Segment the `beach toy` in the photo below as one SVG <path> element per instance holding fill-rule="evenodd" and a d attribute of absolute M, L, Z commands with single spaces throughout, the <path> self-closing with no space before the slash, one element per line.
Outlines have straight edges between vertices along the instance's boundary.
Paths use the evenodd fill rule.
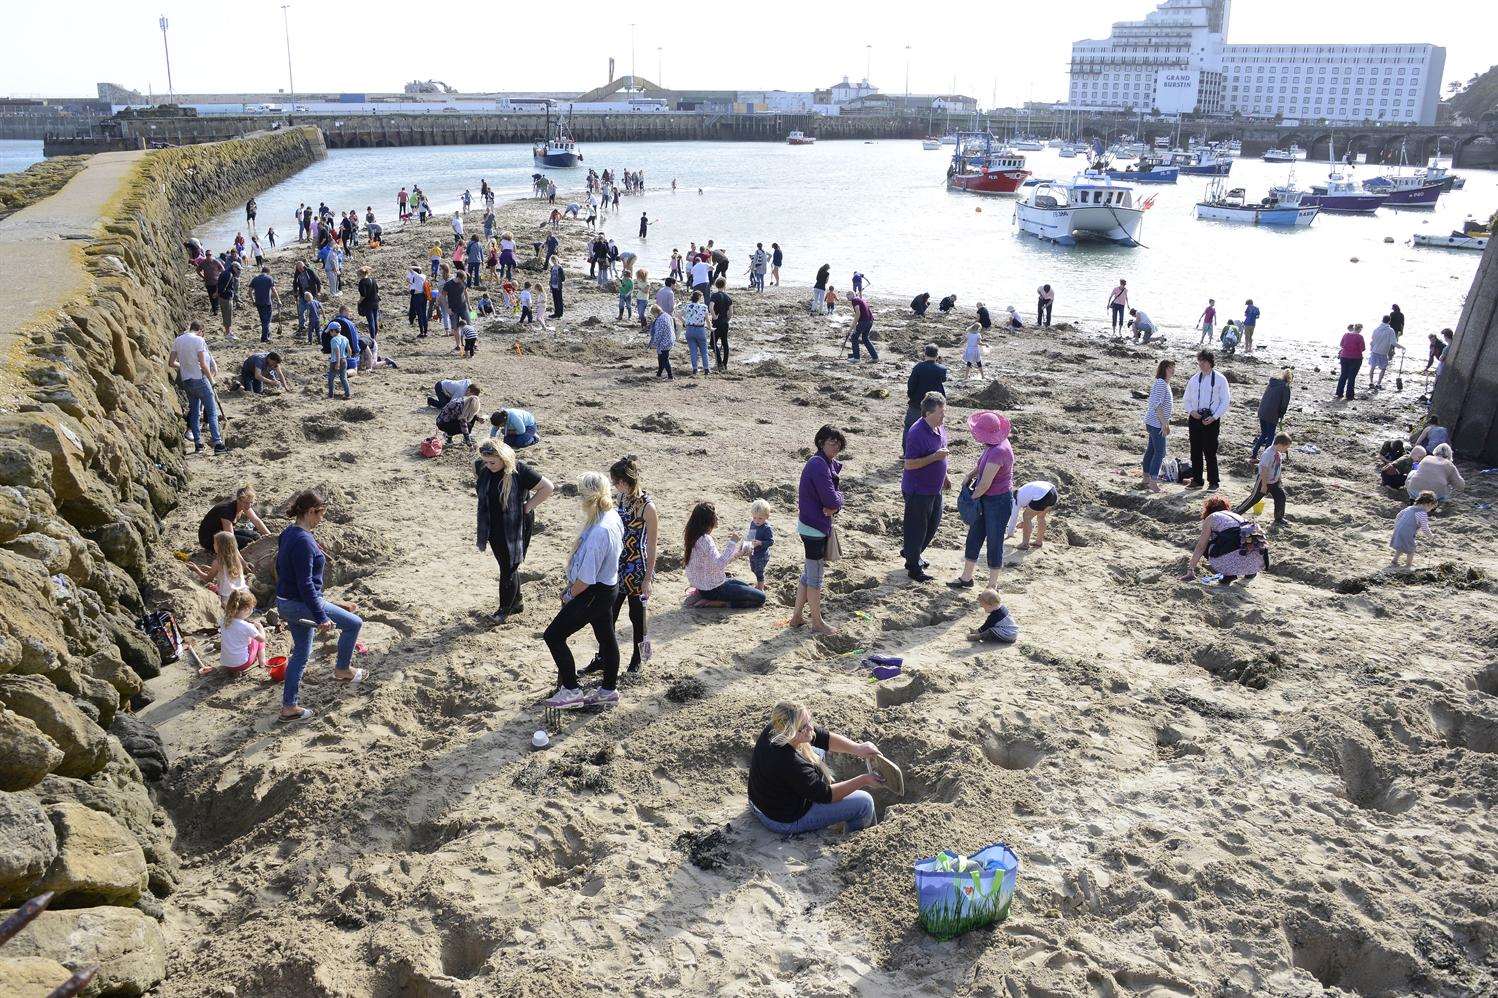
<path fill-rule="evenodd" d="M 878 654 L 870 654 L 865 657 L 865 661 L 876 665 L 889 666 L 899 666 L 903 664 L 903 660 L 901 657 Z"/>
<path fill-rule="evenodd" d="M 881 681 L 890 679 L 901 674 L 903 668 L 897 664 L 892 666 L 874 666 L 870 671 L 871 681 Z"/>
<path fill-rule="evenodd" d="M 918 861 L 913 865 L 920 921 L 926 931 L 940 940 L 950 940 L 973 929 L 998 923 L 1007 918 L 1017 885 L 1018 858 L 1006 844 L 995 843 L 968 857 L 948 851 Z"/>
<path fill-rule="evenodd" d="M 878 775 L 883 781 L 883 789 L 887 789 L 897 796 L 903 796 L 905 790 L 903 773 L 899 766 L 881 754 L 865 759 L 867 771 Z"/>
<path fill-rule="evenodd" d="M 1255 504 L 1253 508 L 1253 513 L 1256 517 L 1262 515 L 1265 504 L 1265 500 L 1261 498 Z"/>
<path fill-rule="evenodd" d="M 285 675 L 288 660 L 286 656 L 274 656 L 268 660 L 267 665 L 270 679 L 275 682 L 283 682 Z"/>

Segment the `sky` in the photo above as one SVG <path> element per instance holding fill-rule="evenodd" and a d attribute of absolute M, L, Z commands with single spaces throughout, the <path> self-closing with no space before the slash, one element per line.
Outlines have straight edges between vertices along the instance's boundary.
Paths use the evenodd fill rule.
<path fill-rule="evenodd" d="M 690 18 L 664 13 L 688 9 L 683 4 L 652 4 L 633 12 L 627 3 L 578 0 L 526 10 L 518 3 L 440 5 L 379 0 L 290 0 L 289 17 L 293 69 L 297 91 L 398 91 L 409 79 L 441 79 L 463 91 L 582 91 L 607 83 L 608 58 L 615 58 L 618 76 L 630 73 L 632 15 L 636 73 L 653 80 L 678 88 L 812 90 L 866 74 L 886 93 L 906 90 L 917 93 L 960 91 L 988 106 L 1064 97 L 1069 46 L 1077 39 L 1105 37 L 1114 20 L 1140 18 L 1154 6 L 1150 0 L 1065 0 L 1063 16 L 1031 16 L 1008 4 L 962 5 L 937 20 L 889 17 L 883 11 L 910 7 L 877 1 L 856 6 L 764 0 L 748 5 L 708 5 Z M 162 94 L 168 87 L 158 17 L 167 16 L 173 86 L 178 93 L 275 92 L 287 88 L 286 43 L 279 0 L 184 3 L 180 0 L 71 0 L 60 8 L 44 3 L 7 3 L 6 30 L 0 37 L 0 94 L 11 96 L 94 96 L 99 80 Z M 1447 0 L 1433 17 L 1415 18 L 1409 0 L 1364 0 L 1352 7 L 1327 0 L 1236 0 L 1227 38 L 1238 43 L 1431 43 L 1447 47 L 1446 80 L 1464 80 L 1498 62 L 1498 4 L 1487 0 Z M 720 26 L 710 14 L 716 9 L 727 16 Z M 849 24 L 849 8 L 861 16 Z"/>

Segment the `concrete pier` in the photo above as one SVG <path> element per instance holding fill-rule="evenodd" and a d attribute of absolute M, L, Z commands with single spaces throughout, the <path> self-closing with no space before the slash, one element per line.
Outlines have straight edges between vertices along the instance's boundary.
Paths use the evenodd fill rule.
<path fill-rule="evenodd" d="M 1498 243 L 1490 241 L 1481 261 L 1441 374 L 1433 392 L 1432 412 L 1451 433 L 1453 447 L 1459 454 L 1491 464 L 1498 464 Z"/>

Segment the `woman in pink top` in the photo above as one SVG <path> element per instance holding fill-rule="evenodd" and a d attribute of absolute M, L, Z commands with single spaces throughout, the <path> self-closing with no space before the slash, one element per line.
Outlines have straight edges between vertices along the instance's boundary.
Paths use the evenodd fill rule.
<path fill-rule="evenodd" d="M 685 572 L 688 583 L 697 590 L 696 606 L 726 606 L 730 608 L 758 608 L 765 603 L 766 593 L 739 580 L 726 577 L 725 567 L 737 557 L 751 553 L 753 545 L 742 541 L 737 533 L 730 534 L 730 544 L 720 551 L 711 534 L 719 524 L 714 503 L 701 501 L 693 508 L 685 529 L 684 549 L 687 553 Z"/>
<path fill-rule="evenodd" d="M 989 573 L 988 588 L 995 588 L 1003 561 L 1004 541 L 1014 502 L 1012 479 L 1014 457 L 1009 438 L 1011 421 L 997 412 L 981 411 L 970 416 L 969 426 L 972 437 L 986 446 L 974 469 L 963 482 L 963 489 L 969 489 L 978 506 L 978 518 L 969 526 L 964 553 L 964 565 L 960 578 L 948 584 L 956 589 L 974 587 L 974 577 L 978 555 L 986 542 Z"/>
<path fill-rule="evenodd" d="M 1345 398 L 1349 401 L 1354 400 L 1357 376 L 1363 361 L 1366 345 L 1362 332 L 1362 323 L 1349 324 L 1341 340 L 1339 352 L 1340 373 L 1337 388 L 1337 398 Z"/>

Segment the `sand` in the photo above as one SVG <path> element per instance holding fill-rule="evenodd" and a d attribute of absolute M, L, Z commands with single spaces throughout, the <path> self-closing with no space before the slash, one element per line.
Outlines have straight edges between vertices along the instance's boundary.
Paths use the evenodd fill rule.
<path fill-rule="evenodd" d="M 964 425 L 975 404 L 1002 404 L 1013 419 L 1018 481 L 1049 478 L 1062 492 L 1044 549 L 1010 553 L 1000 588 L 1022 631 L 1014 647 L 979 646 L 965 637 L 983 616 L 971 593 L 907 582 L 899 557 L 898 441 L 907 370 L 928 338 L 956 359 L 967 315 L 911 321 L 894 302 L 879 306 L 880 364 L 848 365 L 837 348 L 848 319 L 808 317 L 802 288 L 736 293 L 731 374 L 693 381 L 680 344 L 675 384 L 654 381 L 655 357 L 634 325 L 613 323 L 614 295 L 588 289 L 579 224 L 565 226 L 570 301 L 563 329 L 521 331 L 486 323 L 476 359 L 454 360 L 444 339 L 409 340 L 400 275 L 447 226 L 439 220 L 374 254 L 388 305 L 383 348 L 401 367 L 355 378 L 352 403 L 323 399 L 319 355 L 276 327 L 298 389 L 286 398 L 225 396 L 230 454 L 192 458 L 192 486 L 167 535 L 187 551 L 206 505 L 244 478 L 258 483 L 265 516 L 299 487 L 327 483 L 334 507 L 321 533 L 336 593 L 361 605 L 369 680 L 355 691 L 334 684 L 328 647 L 319 643 L 302 697 L 319 715 L 303 727 L 273 723 L 280 687 L 258 678 L 202 680 L 178 666 L 151 684 L 158 699 L 146 714 L 166 734 L 176 758 L 167 793 L 187 871 L 166 907 L 173 950 L 164 996 L 793 995 L 1474 995 L 1498 990 L 1494 799 L 1498 786 L 1498 602 L 1493 479 L 1464 466 L 1472 487 L 1433 518 L 1436 535 L 1408 576 L 1383 572 L 1397 498 L 1377 490 L 1370 453 L 1417 417 L 1413 390 L 1333 405 L 1330 352 L 1267 350 L 1222 364 L 1237 396 L 1223 432 L 1224 493 L 1235 502 L 1248 491 L 1254 406 L 1267 375 L 1289 359 L 1300 368 L 1287 429 L 1320 453 L 1293 451 L 1285 472 L 1291 522 L 1271 535 L 1273 569 L 1245 589 L 1180 584 L 1203 494 L 1138 488 L 1142 401 L 1158 354 L 1089 329 L 990 336 L 989 381 L 951 386 L 954 478 L 978 457 Z M 516 403 L 535 411 L 545 440 L 524 457 L 560 486 L 634 452 L 661 512 L 663 553 L 651 620 L 655 658 L 622 682 L 619 708 L 571 716 L 546 752 L 528 748 L 555 672 L 542 642 L 578 517 L 567 495 L 544 505 L 523 575 L 526 612 L 496 628 L 497 570 L 475 547 L 471 453 L 459 445 L 432 461 L 415 451 L 434 423 L 424 395 L 443 376 L 476 377 L 485 409 Z M 880 799 L 881 823 L 864 833 L 781 839 L 756 825 L 744 801 L 748 750 L 775 700 L 798 699 L 835 730 L 874 742 L 905 770 L 906 796 Z M 761 612 L 682 609 L 681 533 L 692 502 L 711 498 L 731 529 L 755 497 L 769 497 L 778 534 Z M 841 633 L 821 640 L 783 628 L 800 568 L 793 489 L 816 427 L 828 421 L 847 428 L 845 559 L 828 573 L 827 614 Z M 1005 925 L 937 944 L 917 928 L 911 863 L 942 848 L 970 851 L 1005 840 L 1021 857 L 1018 898 Z M 930 559 L 941 582 L 958 571 L 962 528 L 951 499 Z M 873 649 L 906 657 L 905 676 L 872 685 L 855 663 Z M 237 349 L 212 338 L 227 375 L 253 346 L 254 308 L 245 309 Z M 527 201 L 500 210 L 516 231 L 533 227 L 544 209 Z M 156 568 L 163 588 L 189 590 L 181 566 L 166 558 Z"/>

